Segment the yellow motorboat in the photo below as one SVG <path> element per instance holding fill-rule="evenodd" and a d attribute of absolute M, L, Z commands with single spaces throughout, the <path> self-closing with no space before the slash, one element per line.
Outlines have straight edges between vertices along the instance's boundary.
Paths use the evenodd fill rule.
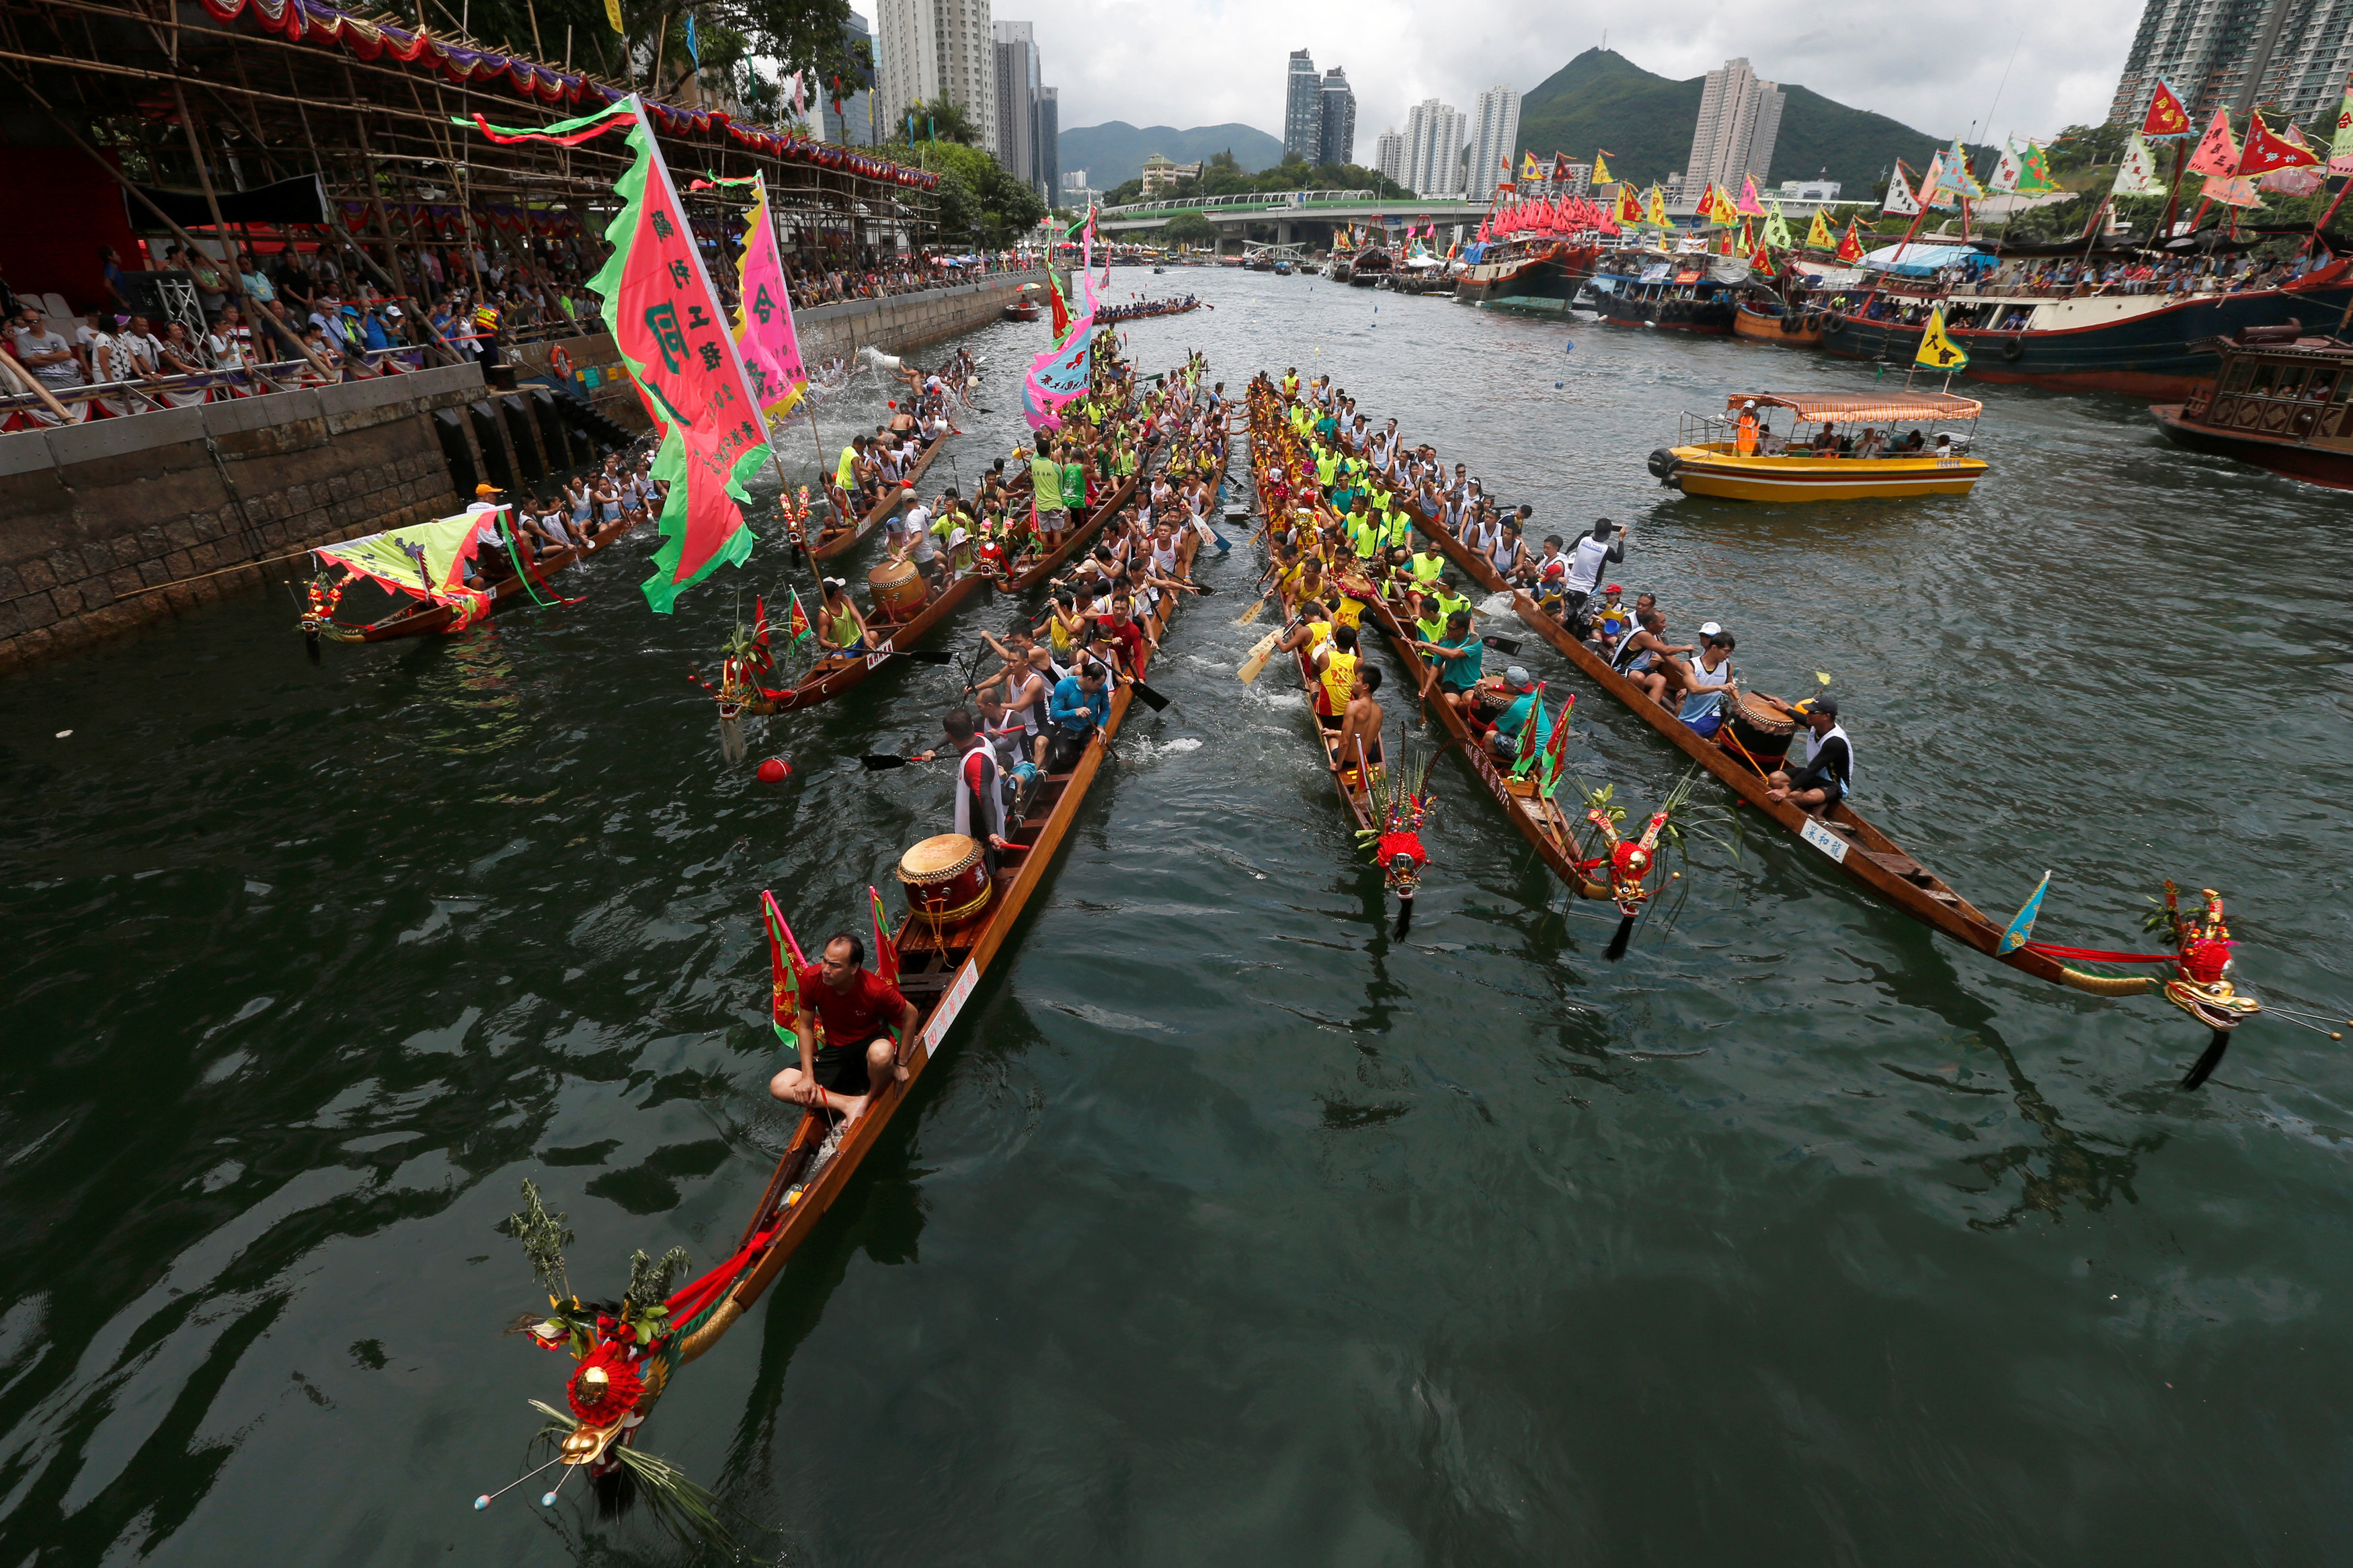
<path fill-rule="evenodd" d="M 1883 395 L 1853 396 L 1733 394 L 1723 416 L 1684 416 L 1678 446 L 1652 452 L 1648 468 L 1663 482 L 1694 495 L 1758 501 L 1807 501 L 1967 493 L 1989 465 L 1968 455 L 1982 403 L 1946 393 L 1904 391 Z M 1776 410 L 1792 417 L 1786 431 L 1772 428 Z"/>

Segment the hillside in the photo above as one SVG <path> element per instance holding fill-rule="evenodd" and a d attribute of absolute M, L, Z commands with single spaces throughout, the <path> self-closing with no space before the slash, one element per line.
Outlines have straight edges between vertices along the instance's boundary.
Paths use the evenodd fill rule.
<path fill-rule="evenodd" d="M 1523 98 L 1520 146 L 1547 159 L 1556 151 L 1587 162 L 1599 145 L 1609 148 L 1612 173 L 1646 184 L 1686 167 L 1705 78 L 1673 80 L 1643 70 L 1612 50 L 1588 49 Z M 1917 174 L 1941 140 L 1878 114 L 1838 103 L 1805 88 L 1784 82 L 1786 102 L 1769 171 L 1759 173 L 1769 183 L 1826 174 L 1842 183 L 1848 197 L 1865 196 L 1897 156 Z"/>
<path fill-rule="evenodd" d="M 1230 123 L 1181 130 L 1162 126 L 1140 128 L 1117 121 L 1095 126 L 1061 131 L 1058 139 L 1060 168 L 1066 172 L 1085 169 L 1095 189 L 1107 189 L 1140 176 L 1144 158 L 1155 151 L 1179 163 L 1197 163 L 1222 151 L 1231 150 L 1242 172 L 1254 173 L 1281 163 L 1282 153 L 1281 139 L 1240 123 Z"/>

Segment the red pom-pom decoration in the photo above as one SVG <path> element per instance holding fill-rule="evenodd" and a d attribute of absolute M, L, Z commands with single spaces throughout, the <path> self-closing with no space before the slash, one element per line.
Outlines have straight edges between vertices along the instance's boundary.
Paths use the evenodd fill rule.
<path fill-rule="evenodd" d="M 1399 856 L 1407 857 L 1417 868 L 1428 864 L 1429 857 L 1417 834 L 1409 832 L 1385 833 L 1378 841 L 1377 852 L 1379 862 L 1386 867 Z"/>
<path fill-rule="evenodd" d="M 756 775 L 760 782 L 772 784 L 782 783 L 790 773 L 790 765 L 779 758 L 771 758 L 763 761 L 757 767 Z"/>
<path fill-rule="evenodd" d="M 629 1363 L 627 1347 L 608 1342 L 600 1346 L 580 1363 L 567 1386 L 567 1399 L 575 1414 L 590 1426 L 604 1426 L 629 1413 L 644 1392 L 644 1380 Z"/>

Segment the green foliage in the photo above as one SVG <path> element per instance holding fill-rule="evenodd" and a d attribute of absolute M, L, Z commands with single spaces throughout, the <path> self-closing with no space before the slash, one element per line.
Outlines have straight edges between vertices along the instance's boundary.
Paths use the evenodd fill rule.
<path fill-rule="evenodd" d="M 658 1526 L 681 1546 L 702 1552 L 714 1553 L 723 1561 L 735 1561 L 742 1555 L 714 1496 L 669 1462 L 617 1440 L 606 1448 L 607 1456 L 625 1465 L 637 1484 L 637 1494 Z M 570 1415 L 535 1399 L 528 1402 L 550 1420 L 534 1436 L 534 1445 L 559 1446 L 579 1425 Z"/>
<path fill-rule="evenodd" d="M 571 65 L 618 82 L 632 77 L 663 98 L 674 98 L 697 68 L 685 48 L 684 20 L 690 9 L 696 15 L 701 75 L 714 87 L 727 86 L 778 118 L 790 110 L 778 101 L 774 80 L 754 68 L 754 59 L 771 63 L 782 74 L 807 68 L 820 79 L 847 69 L 842 29 L 849 15 L 848 0 L 619 0 L 626 31 L 617 36 L 607 22 L 603 0 L 467 0 L 463 5 L 428 0 L 427 20 L 436 29 L 456 30 L 462 19 L 471 37 L 562 65 L 569 29 Z M 659 58 L 659 81 L 648 80 Z"/>
<path fill-rule="evenodd" d="M 502 1227 L 522 1245 L 540 1283 L 554 1300 L 564 1301 L 572 1296 L 562 1249 L 575 1239 L 575 1232 L 566 1226 L 565 1214 L 549 1214 L 534 1184 L 526 1177 L 522 1183 L 523 1210 L 507 1217 Z"/>
<path fill-rule="evenodd" d="M 1159 238 L 1169 244 L 1203 245 L 1214 243 L 1219 238 L 1219 230 L 1208 218 L 1196 212 L 1187 212 L 1170 221 L 1160 232 Z"/>
<path fill-rule="evenodd" d="M 896 142 L 877 149 L 878 155 L 940 173 L 942 178 L 936 195 L 941 229 L 950 243 L 964 243 L 978 236 L 987 246 L 1002 246 L 1037 225 L 1047 214 L 1045 203 L 1033 188 L 1004 169 L 993 155 L 977 147 L 944 140 L 940 143 Z"/>
<path fill-rule="evenodd" d="M 623 1301 L 623 1317 L 638 1332 L 641 1342 L 648 1342 L 670 1330 L 665 1303 L 676 1279 L 691 1269 L 691 1258 L 682 1247 L 674 1247 L 659 1260 L 649 1259 L 642 1249 L 632 1253 L 630 1282 Z"/>
<path fill-rule="evenodd" d="M 913 101 L 908 110 L 915 141 L 926 143 L 935 141 L 976 147 L 984 140 L 980 131 L 961 105 L 943 98 Z M 893 130 L 895 134 L 907 129 L 903 123 Z"/>
<path fill-rule="evenodd" d="M 1211 162 L 1222 153 L 1232 154 L 1240 172 L 1270 168 L 1282 161 L 1282 141 L 1247 125 L 1231 122 L 1180 130 L 1166 126 L 1138 127 L 1116 121 L 1091 127 L 1065 127 L 1058 137 L 1060 165 L 1064 170 L 1085 169 L 1096 188 L 1106 188 L 1138 176 L 1145 157 L 1156 152 L 1176 163 Z"/>
<path fill-rule="evenodd" d="M 1232 162 L 1207 163 L 1198 178 L 1178 182 L 1163 193 L 1166 199 L 1225 196 L 1301 190 L 1361 190 L 1374 196 L 1410 201 L 1413 194 L 1374 171 L 1356 165 L 1310 164 L 1294 157 L 1274 167 L 1256 174 L 1246 173 Z M 1105 193 L 1102 203 L 1106 207 L 1143 200 L 1142 182 L 1135 179 Z"/>

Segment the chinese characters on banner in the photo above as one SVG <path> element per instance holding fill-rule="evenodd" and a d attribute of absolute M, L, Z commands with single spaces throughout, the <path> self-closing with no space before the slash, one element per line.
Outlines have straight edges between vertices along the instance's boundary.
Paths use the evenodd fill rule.
<path fill-rule="evenodd" d="M 739 312 L 734 336 L 757 401 L 772 421 L 783 418 L 800 402 L 808 380 L 797 344 L 797 334 L 763 176 L 754 176 L 755 198 L 748 216 L 738 275 Z"/>
<path fill-rule="evenodd" d="M 755 542 L 735 503 L 749 499 L 741 481 L 767 457 L 765 423 L 670 175 L 641 111 L 628 136 L 637 160 L 616 187 L 625 205 L 607 231 L 615 251 L 589 286 L 604 299 L 603 314 L 662 441 L 652 471 L 670 488 L 659 521 L 663 539 L 643 591 L 655 612 L 669 613 L 678 595 L 725 562 L 741 564 Z"/>

